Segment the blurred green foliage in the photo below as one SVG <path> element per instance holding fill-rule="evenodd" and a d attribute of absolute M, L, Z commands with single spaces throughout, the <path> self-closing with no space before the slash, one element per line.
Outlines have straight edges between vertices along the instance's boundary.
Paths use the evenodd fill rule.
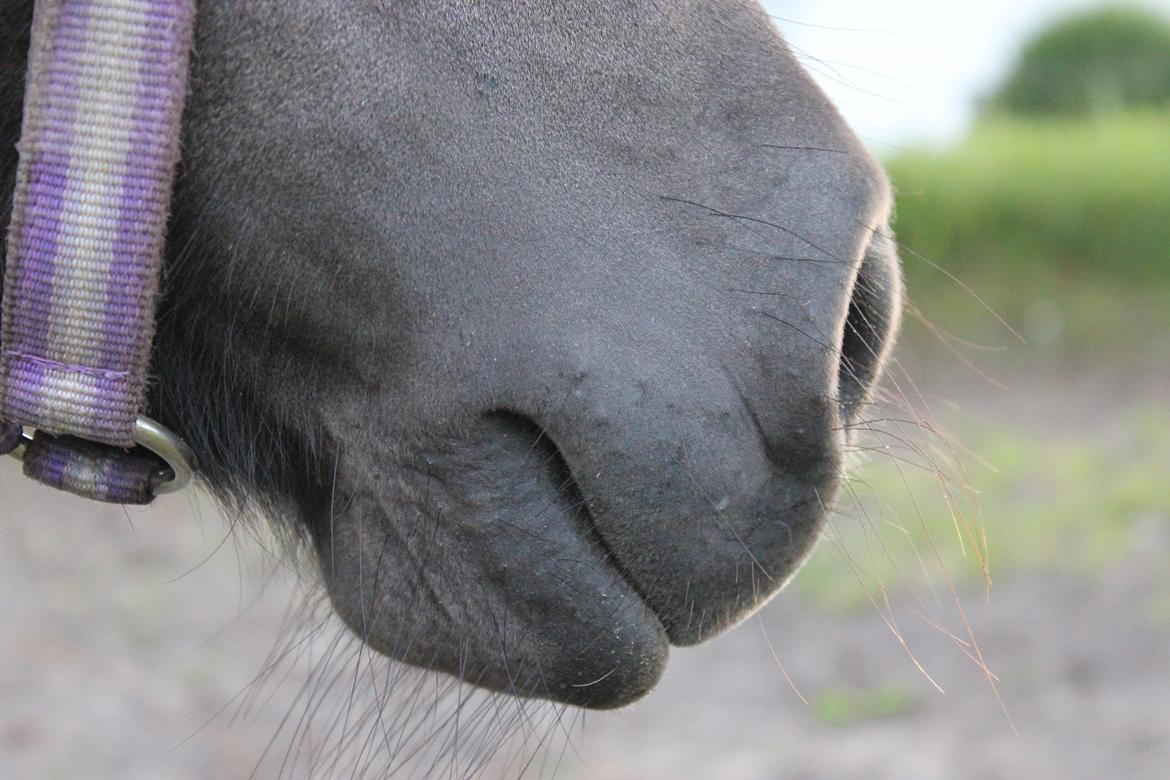
<path fill-rule="evenodd" d="M 1170 104 L 1170 24 L 1160 16 L 1137 7 L 1118 6 L 1085 12 L 1050 27 L 1026 46 L 1014 70 L 988 106 L 991 110 L 1025 116 L 1059 115 L 1080 116 L 1103 114 L 1141 106 L 1162 106 Z"/>
<path fill-rule="evenodd" d="M 1164 523 L 1170 512 L 1170 410 L 1159 406 L 1138 406 L 1111 420 L 1095 425 L 1077 425 L 1059 433 L 1001 420 L 973 420 L 949 440 L 963 443 L 974 454 L 961 456 L 964 468 L 946 464 L 947 443 L 939 441 L 932 453 L 928 436 L 918 445 L 921 453 L 895 448 L 892 458 L 876 456 L 857 470 L 827 535 L 792 586 L 822 608 L 845 612 L 870 609 L 883 600 L 883 592 L 945 590 L 948 580 L 965 589 L 980 586 L 987 570 L 995 579 L 1019 571 L 1051 571 L 1089 576 L 1130 554 L 1145 522 Z M 843 560 L 853 569 L 852 578 L 842 567 Z"/>
<path fill-rule="evenodd" d="M 901 242 L 910 298 L 927 316 L 949 329 L 980 340 L 996 320 L 976 301 L 976 295 L 1020 330 L 1028 330 L 1031 319 L 1049 320 L 1079 348 L 1114 343 L 1118 330 L 1139 332 L 1170 325 L 1170 139 L 1170 111 L 1119 115 L 1095 121 L 1058 120 L 1032 121 L 1002 119 L 981 123 L 957 149 L 906 151 L 886 161 L 898 195 L 896 229 Z M 1046 346 L 1051 328 L 1040 321 L 1037 334 L 1024 334 Z"/>
<path fill-rule="evenodd" d="M 833 727 L 844 727 L 862 722 L 886 719 L 905 714 L 914 709 L 916 702 L 913 690 L 894 684 L 889 684 L 873 690 L 839 687 L 830 688 L 817 694 L 811 702 L 814 714 L 822 722 Z"/>

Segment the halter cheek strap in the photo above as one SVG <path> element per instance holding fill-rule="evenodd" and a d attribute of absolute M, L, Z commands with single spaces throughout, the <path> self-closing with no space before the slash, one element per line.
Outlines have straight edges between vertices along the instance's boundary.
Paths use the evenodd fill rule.
<path fill-rule="evenodd" d="M 104 502 L 146 503 L 189 470 L 181 443 L 143 417 L 167 222 L 179 143 L 194 19 L 194 0 L 36 0 L 12 215 L 8 235 L 0 333 L 0 451 L 21 451 L 26 476 Z M 161 476 L 164 464 L 136 445 L 144 445 L 174 462 L 169 475 Z M 23 427 L 37 430 L 31 440 L 22 435 Z"/>

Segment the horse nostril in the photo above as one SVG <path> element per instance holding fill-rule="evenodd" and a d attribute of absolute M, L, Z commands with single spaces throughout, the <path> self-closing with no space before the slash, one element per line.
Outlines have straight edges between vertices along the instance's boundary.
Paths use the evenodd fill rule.
<path fill-rule="evenodd" d="M 885 233 L 875 231 L 854 281 L 843 333 L 838 378 L 838 398 L 848 416 L 852 416 L 858 406 L 868 400 L 884 365 L 900 324 L 902 304 L 902 282 L 894 239 Z"/>

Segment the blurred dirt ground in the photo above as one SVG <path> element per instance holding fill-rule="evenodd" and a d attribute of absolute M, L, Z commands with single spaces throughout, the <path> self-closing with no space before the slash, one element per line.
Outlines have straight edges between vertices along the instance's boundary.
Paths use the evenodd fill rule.
<path fill-rule="evenodd" d="M 660 778 L 797 779 L 806 778 L 989 779 L 1164 778 L 1170 775 L 1170 521 L 1162 506 L 1137 506 L 1123 528 L 1115 558 L 1098 567 L 1032 570 L 1025 566 L 998 574 L 990 593 L 960 577 L 963 607 L 982 655 L 998 679 L 1002 709 L 944 583 L 920 600 L 892 591 L 888 614 L 872 606 L 826 609 L 809 589 L 795 586 L 734 632 L 702 647 L 676 651 L 661 687 L 631 711 L 591 715 L 486 699 L 464 709 L 461 727 L 433 702 L 446 681 L 416 674 L 398 681 L 406 696 L 372 721 L 350 698 L 391 679 L 356 669 L 333 624 L 299 644 L 308 624 L 287 628 L 288 616 L 302 600 L 290 570 L 245 533 L 226 538 L 226 524 L 200 499 L 170 498 L 151 511 L 102 508 L 25 485 L 10 461 L 0 469 L 0 778 L 164 778 L 377 777 L 390 762 L 399 777 L 519 776 L 603 780 Z M 1108 439 L 1129 407 L 1165 403 L 1164 385 L 1146 383 L 1147 393 L 1075 380 L 1057 403 L 1024 389 L 971 405 L 1000 410 L 1022 437 L 1033 438 L 1092 419 L 1092 441 Z M 830 571 L 852 579 L 850 564 L 823 544 L 809 581 Z M 332 760 L 329 744 L 342 732 L 353 735 L 358 764 Z M 520 735 L 510 748 L 477 761 L 474 756 L 508 730 Z M 1079 536 L 1107 517 L 1069 516 L 1063 533 Z M 284 660 L 254 685 L 275 650 Z M 396 719 L 395 707 L 408 707 L 410 718 Z M 943 620 L 955 639 L 931 624 Z"/>

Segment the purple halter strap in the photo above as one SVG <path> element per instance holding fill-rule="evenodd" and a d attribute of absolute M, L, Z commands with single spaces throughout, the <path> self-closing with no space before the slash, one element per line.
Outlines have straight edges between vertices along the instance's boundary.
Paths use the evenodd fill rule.
<path fill-rule="evenodd" d="M 35 0 L 16 186 L 7 247 L 0 335 L 0 452 L 21 448 L 26 476 L 104 502 L 145 503 L 174 484 L 159 481 L 160 462 L 132 447 L 144 443 L 169 460 L 184 455 L 178 442 L 143 417 L 166 229 L 179 143 L 194 19 L 194 0 Z M 21 437 L 21 425 L 38 431 L 32 441 Z M 185 465 L 172 464 L 177 479 Z"/>

